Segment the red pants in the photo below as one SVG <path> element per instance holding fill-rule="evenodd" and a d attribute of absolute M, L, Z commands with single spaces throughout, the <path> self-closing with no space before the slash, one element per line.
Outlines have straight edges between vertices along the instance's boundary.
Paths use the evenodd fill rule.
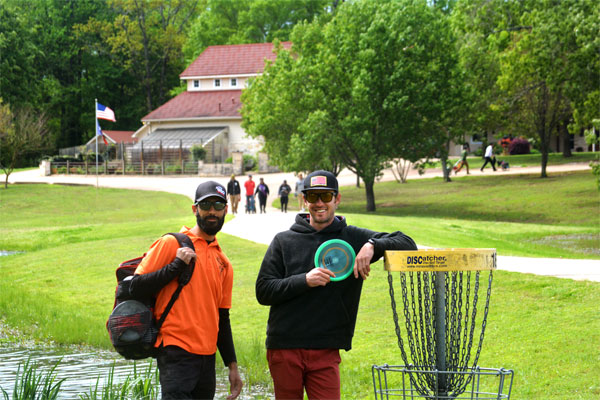
<path fill-rule="evenodd" d="M 341 361 L 338 349 L 267 349 L 267 358 L 271 375 L 274 383 L 275 396 L 276 400 L 302 400 L 304 395 L 305 388 L 309 400 L 325 400 L 340 399 L 340 384 L 339 365 Z"/>

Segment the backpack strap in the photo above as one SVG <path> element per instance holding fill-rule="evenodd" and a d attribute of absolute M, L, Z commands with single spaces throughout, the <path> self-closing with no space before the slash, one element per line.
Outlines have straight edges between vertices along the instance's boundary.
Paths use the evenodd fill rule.
<path fill-rule="evenodd" d="M 183 288 L 190 280 L 194 270 L 196 260 L 192 259 L 187 270 L 181 273 L 179 277 L 179 284 L 177 288 L 173 294 L 170 300 L 156 325 L 157 330 L 161 330 L 160 329 L 163 323 L 175 302 L 178 298 Z M 193 243 L 190 238 L 186 234 L 180 233 L 168 233 L 176 238 L 181 248 L 182 247 L 187 247 L 195 250 Z"/>

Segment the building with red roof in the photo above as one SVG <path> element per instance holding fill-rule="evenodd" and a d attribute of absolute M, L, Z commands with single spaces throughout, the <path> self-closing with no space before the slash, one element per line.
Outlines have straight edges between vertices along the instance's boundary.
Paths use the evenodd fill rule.
<path fill-rule="evenodd" d="M 122 143 L 126 145 L 136 144 L 137 138 L 134 137 L 134 131 L 125 131 L 105 130 L 101 130 L 104 136 L 109 144 L 118 144 Z M 86 146 L 94 144 L 96 140 L 96 136 L 93 136 L 86 144 Z M 104 142 L 100 139 L 99 143 Z"/>
<path fill-rule="evenodd" d="M 186 91 L 180 94 L 142 118 L 143 126 L 135 132 L 134 136 L 138 141 L 137 146 L 144 146 L 144 150 L 155 147 L 158 142 L 163 146 L 175 145 L 187 148 L 200 144 L 207 150 L 206 162 L 222 162 L 235 151 L 255 155 L 262 147 L 262 141 L 247 137 L 241 126 L 242 117 L 239 111 L 241 106 L 240 97 L 250 78 L 257 76 L 263 72 L 266 60 L 275 60 L 275 55 L 272 43 L 259 43 L 257 44 L 223 45 L 207 47 L 180 75 L 180 79 L 186 82 Z M 283 48 L 291 48 L 291 42 L 282 42 Z"/>

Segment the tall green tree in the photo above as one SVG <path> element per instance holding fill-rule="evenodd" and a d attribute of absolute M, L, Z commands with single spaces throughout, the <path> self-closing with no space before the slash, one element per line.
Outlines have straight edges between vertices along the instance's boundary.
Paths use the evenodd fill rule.
<path fill-rule="evenodd" d="M 38 112 L 28 106 L 22 106 L 12 110 L 10 104 L 4 104 L 0 97 L 0 169 L 5 173 L 5 178 L 4 187 L 8 188 L 8 180 L 10 175 L 23 159 L 42 150 L 47 149 L 48 143 L 48 137 L 47 118 L 44 112 Z"/>
<path fill-rule="evenodd" d="M 73 28 L 78 24 L 86 22 L 92 15 L 102 14 L 106 2 L 95 0 L 67 1 L 59 0 L 32 0 L 27 2 L 16 0 L 2 0 L 0 25 L 3 39 L 0 43 L 2 50 L 2 73 L 0 79 L 2 92 L 8 102 L 15 107 L 27 106 L 34 109 L 44 109 L 48 116 L 48 127 L 56 148 L 81 144 L 87 130 L 93 131 L 93 120 L 83 121 L 82 115 L 93 112 L 93 98 L 89 101 L 82 97 L 81 87 L 85 69 L 85 54 L 82 50 Z"/>
<path fill-rule="evenodd" d="M 591 0 L 545 0 L 532 2 L 530 9 L 521 16 L 522 25 L 531 26 L 531 29 L 516 33 L 511 47 L 504 51 L 501 58 L 501 72 L 499 83 L 502 89 L 509 95 L 510 99 L 517 108 L 519 119 L 539 139 L 542 156 L 541 177 L 547 177 L 546 168 L 551 137 L 565 127 L 571 118 L 573 111 L 572 104 L 579 99 L 585 98 L 591 85 L 585 85 L 586 80 L 595 79 L 598 83 L 598 69 L 594 72 L 593 67 L 598 65 L 599 53 L 581 52 L 580 45 L 590 45 L 577 40 L 581 30 L 587 30 L 586 23 L 593 23 L 593 17 L 589 19 L 585 15 L 596 16 L 595 26 L 597 27 L 599 14 L 597 4 Z M 583 53 L 589 56 L 582 59 Z"/>
<path fill-rule="evenodd" d="M 471 0 L 458 2 L 453 13 L 454 25 L 461 44 L 461 62 L 467 72 L 467 81 L 479 94 L 474 110 L 473 118 L 481 131 L 493 133 L 501 131 L 519 136 L 523 135 L 534 139 L 542 153 L 541 176 L 546 178 L 546 167 L 551 140 L 558 135 L 562 135 L 564 140 L 568 140 L 567 128 L 572 120 L 573 113 L 585 109 L 585 104 L 598 88 L 600 47 L 597 33 L 600 29 L 599 7 L 591 0 L 509 0 Z"/>
<path fill-rule="evenodd" d="M 303 21 L 311 21 L 316 17 L 327 14 L 331 8 L 332 0 L 301 0 L 297 1 L 281 0 L 208 0 L 203 10 L 193 23 L 184 47 L 187 63 L 193 61 L 207 46 L 214 45 L 272 42 L 276 39 L 283 41 L 289 40 L 292 29 L 297 24 Z"/>
<path fill-rule="evenodd" d="M 197 15 L 200 9 L 201 0 L 109 0 L 109 5 L 115 17 L 106 19 L 90 18 L 86 25 L 80 27 L 80 31 L 86 34 L 98 34 L 102 39 L 103 47 L 98 49 L 106 57 L 121 62 L 130 75 L 136 78 L 130 85 L 139 85 L 145 104 L 145 111 L 149 112 L 169 99 L 169 89 L 179 84 L 178 76 L 185 67 L 182 48 L 190 21 Z"/>
<path fill-rule="evenodd" d="M 375 211 L 374 182 L 391 158 L 420 158 L 436 151 L 439 145 L 438 137 L 449 120 L 449 115 L 444 116 L 444 106 L 450 104 L 455 59 L 447 49 L 453 46 L 446 19 L 424 1 L 356 1 L 342 4 L 331 21 L 322 26 L 316 23 L 297 25 L 292 35 L 293 47 L 289 56 L 281 57 L 259 77 L 243 95 L 243 126 L 251 136 L 264 136 L 269 150 L 277 150 L 276 159 L 284 165 L 293 159 L 295 168 L 301 160 L 308 166 L 315 163 L 314 153 L 318 154 L 323 165 L 334 159 L 361 177 L 365 184 L 367 211 Z"/>
<path fill-rule="evenodd" d="M 36 29 L 20 9 L 18 2 L 9 0 L 0 0 L 0 94 L 8 104 L 21 105 L 28 103 L 36 94 L 36 85 L 31 84 L 37 79 L 35 64 L 41 53 L 35 43 Z"/>
<path fill-rule="evenodd" d="M 514 21 L 514 16 L 520 16 L 521 11 L 515 9 L 515 5 L 508 2 L 500 1 L 466 0 L 457 2 L 452 12 L 451 19 L 458 46 L 460 68 L 463 72 L 463 80 L 465 88 L 470 93 L 471 105 L 462 112 L 468 122 L 468 126 L 472 133 L 483 137 L 494 136 L 501 132 L 505 124 L 504 108 L 498 104 L 502 93 L 497 82 L 500 72 L 500 53 L 511 44 L 509 32 L 519 30 L 519 21 Z"/>

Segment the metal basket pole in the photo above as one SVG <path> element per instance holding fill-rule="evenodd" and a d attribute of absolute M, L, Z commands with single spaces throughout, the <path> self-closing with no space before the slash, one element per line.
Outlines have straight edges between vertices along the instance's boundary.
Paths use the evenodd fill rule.
<path fill-rule="evenodd" d="M 445 306 L 446 302 L 445 281 L 446 272 L 435 272 L 436 277 L 435 284 L 435 329 L 436 351 L 436 367 L 437 371 L 447 371 L 446 360 L 446 333 Z M 447 378 L 446 374 L 438 374 L 437 384 L 440 395 L 447 395 Z"/>

